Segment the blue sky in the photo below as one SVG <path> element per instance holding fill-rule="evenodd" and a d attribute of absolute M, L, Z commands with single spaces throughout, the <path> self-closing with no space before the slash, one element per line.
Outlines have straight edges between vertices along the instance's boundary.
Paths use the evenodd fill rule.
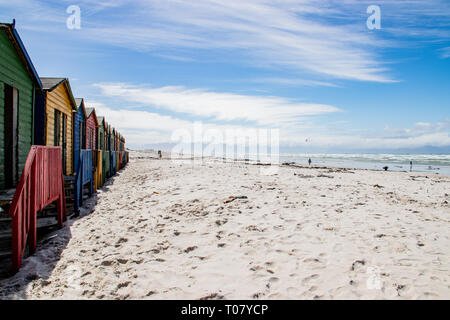
<path fill-rule="evenodd" d="M 0 22 L 10 22 L 15 18 L 17 28 L 40 76 L 69 77 L 75 97 L 82 97 L 124 135 L 129 147 L 140 148 L 171 143 L 173 130 L 190 126 L 195 121 L 202 121 L 205 127 L 224 131 L 228 128 L 279 128 L 281 149 L 296 152 L 387 152 L 435 150 L 450 153 L 450 2 L 445 0 L 417 1 L 325 1 L 288 0 L 266 1 L 203 0 L 193 1 L 149 0 L 76 1 L 0 0 Z M 72 4 L 81 8 L 81 29 L 73 30 L 66 28 L 67 9 Z M 378 5 L 381 10 L 381 29 L 369 30 L 366 25 L 368 5 Z"/>

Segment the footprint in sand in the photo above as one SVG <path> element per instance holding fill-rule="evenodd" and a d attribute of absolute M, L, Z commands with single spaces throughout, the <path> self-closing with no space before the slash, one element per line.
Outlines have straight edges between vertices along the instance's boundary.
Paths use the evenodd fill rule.
<path fill-rule="evenodd" d="M 310 263 L 321 263 L 321 261 L 319 259 L 315 258 L 307 258 L 303 260 L 303 262 Z"/>
<path fill-rule="evenodd" d="M 313 274 L 307 277 L 302 280 L 302 284 L 305 285 L 312 280 L 319 278 L 319 275 L 317 274 Z"/>
<path fill-rule="evenodd" d="M 120 283 L 117 285 L 117 289 L 122 289 L 120 288 L 129 287 L 127 286 L 131 283 L 130 281 L 127 281 L 125 282 Z"/>
<path fill-rule="evenodd" d="M 313 292 L 317 290 L 319 288 L 316 286 L 311 286 L 308 290 L 308 291 Z"/>
<path fill-rule="evenodd" d="M 260 270 L 263 269 L 261 266 L 254 266 L 250 268 L 251 271 L 255 271 L 255 272 Z"/>
<path fill-rule="evenodd" d="M 188 253 L 198 248 L 197 246 L 192 246 L 187 248 L 183 251 L 186 253 Z"/>
<path fill-rule="evenodd" d="M 279 278 L 277 277 L 272 277 L 269 279 L 269 283 L 275 283 L 279 281 Z"/>

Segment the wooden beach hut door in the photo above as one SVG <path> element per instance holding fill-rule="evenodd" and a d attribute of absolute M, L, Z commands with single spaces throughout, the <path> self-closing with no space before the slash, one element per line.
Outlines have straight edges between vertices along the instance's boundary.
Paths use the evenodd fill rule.
<path fill-rule="evenodd" d="M 5 188 L 12 188 L 18 181 L 18 96 L 19 94 L 17 89 L 5 84 L 4 91 L 4 100 L 5 104 L 4 115 L 4 122 L 5 160 Z"/>

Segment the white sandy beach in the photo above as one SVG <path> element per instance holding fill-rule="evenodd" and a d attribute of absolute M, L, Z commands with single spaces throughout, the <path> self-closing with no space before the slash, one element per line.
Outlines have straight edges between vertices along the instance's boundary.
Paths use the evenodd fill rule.
<path fill-rule="evenodd" d="M 275 175 L 260 175 L 261 166 L 210 160 L 195 164 L 178 160 L 157 160 L 148 158 L 154 154 L 132 152 L 128 166 L 108 182 L 105 187 L 85 203 L 81 217 L 67 221 L 66 227 L 55 232 L 56 236 L 40 243 L 36 254 L 26 259 L 20 272 L 11 278 L 0 280 L 0 298 L 53 299 L 331 299 L 450 299 L 450 176 L 395 172 L 380 172 L 364 170 L 301 168 L 283 165 Z M 242 197 L 226 203 L 230 196 Z"/>

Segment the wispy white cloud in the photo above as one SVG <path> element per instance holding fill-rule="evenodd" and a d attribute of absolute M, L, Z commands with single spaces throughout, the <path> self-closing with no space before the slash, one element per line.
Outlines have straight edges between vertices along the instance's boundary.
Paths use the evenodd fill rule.
<path fill-rule="evenodd" d="M 418 148 L 426 146 L 445 147 L 450 147 L 449 120 L 436 123 L 418 123 L 412 128 L 400 129 L 394 134 L 393 130 L 387 130 L 377 135 L 368 136 L 363 134 L 312 134 L 289 128 L 280 128 L 280 147 L 299 147 L 305 150 L 312 148 L 350 150 L 395 150 L 401 148 Z M 164 116 L 146 111 L 130 110 L 125 108 L 107 107 L 102 103 L 87 100 L 87 104 L 96 108 L 98 114 L 106 117 L 107 121 L 127 138 L 127 146 L 133 148 L 143 148 L 148 145 L 161 144 L 171 145 L 177 142 L 171 139 L 174 131 L 183 130 L 193 133 L 194 122 L 168 116 Z M 244 132 L 249 129 L 259 129 L 255 127 L 247 127 L 235 125 L 222 125 L 203 122 L 203 133 L 210 131 L 219 132 L 226 136 L 226 132 L 240 130 Z"/>
<path fill-rule="evenodd" d="M 190 89 L 178 86 L 170 86 L 158 88 L 152 88 L 118 83 L 120 84 L 96 84 L 95 86 L 101 89 L 102 95 L 118 98 L 129 103 L 138 103 L 144 106 L 160 108 L 183 114 L 191 115 L 203 120 L 230 121 L 248 121 L 260 126 L 274 126 L 279 127 L 298 124 L 304 117 L 336 112 L 340 111 L 337 107 L 328 105 L 302 102 L 282 97 L 247 95 L 223 92 L 214 92 L 201 89 Z"/>
<path fill-rule="evenodd" d="M 246 64 L 251 62 L 261 66 L 279 66 L 312 75 L 319 75 L 329 77 L 368 81 L 389 82 L 393 80 L 384 74 L 387 70 L 369 47 L 382 45 L 383 41 L 363 32 L 354 25 L 331 24 L 324 21 L 319 22 L 309 15 L 326 14 L 330 9 L 321 7 L 315 2 L 308 1 L 296 2 L 285 0 L 275 2 L 265 1 L 221 1 L 209 0 L 187 1 L 167 1 L 155 0 L 150 3 L 146 1 L 139 1 L 143 15 L 138 24 L 134 22 L 132 26 L 97 26 L 90 29 L 91 35 L 97 39 L 101 38 L 114 44 L 130 46 L 140 50 L 146 50 L 176 47 L 183 47 L 208 50 L 234 50 Z"/>
<path fill-rule="evenodd" d="M 111 108 L 100 102 L 93 100 L 86 99 L 86 105 L 95 108 L 98 116 L 104 116 L 107 122 L 114 127 L 124 129 L 159 131 L 168 132 L 180 127 L 186 127 L 191 125 L 191 122 L 169 116 L 161 115 L 157 113 L 145 111 Z"/>
<path fill-rule="evenodd" d="M 319 1 L 309 0 L 279 0 L 275 1 L 261 0 L 230 0 L 226 1 L 208 0 L 187 1 L 183 0 L 118 0 L 104 1 L 80 0 L 76 3 L 82 8 L 82 31 L 70 34 L 77 37 L 143 51 L 149 51 L 153 54 L 181 61 L 190 61 L 199 49 L 218 57 L 230 52 L 229 58 L 233 63 L 250 64 L 260 67 L 276 67 L 308 77 L 326 79 L 346 79 L 364 81 L 391 82 L 395 79 L 389 73 L 387 61 L 383 61 L 380 50 L 385 47 L 404 45 L 407 38 L 441 41 L 449 38 L 448 20 L 450 5 L 444 0 L 419 1 L 409 0 L 376 1 L 382 8 L 382 31 L 369 33 L 365 25 L 367 15 L 365 10 L 372 0 Z M 53 3 L 27 0 L 18 0 L 0 4 L 8 9 L 13 10 L 25 21 L 25 28 L 51 32 L 66 32 L 64 25 L 67 15 L 64 9 L 74 1 L 66 0 Z M 173 54 L 174 49 L 184 49 L 184 55 Z M 387 41 L 386 33 L 394 38 Z M 55 24 L 59 24 L 61 28 L 55 28 Z"/>
<path fill-rule="evenodd" d="M 334 10 L 329 6 L 323 6 L 317 1 L 303 1 L 281 0 L 275 2 L 263 0 L 250 0 L 246 1 L 234 0 L 225 1 L 207 0 L 188 1 L 178 0 L 147 0 L 99 2 L 88 0 L 80 0 L 78 3 L 82 10 L 82 31 L 78 32 L 77 36 L 95 41 L 99 41 L 134 49 L 149 51 L 158 50 L 157 54 L 171 56 L 170 52 L 175 48 L 180 48 L 211 51 L 216 55 L 232 50 L 234 63 L 252 64 L 262 67 L 278 67 L 304 73 L 311 76 L 369 81 L 389 82 L 393 79 L 386 74 L 387 69 L 371 48 L 386 45 L 386 42 L 364 32 L 364 20 L 359 27 L 354 24 L 331 23 L 322 18 Z M 38 28 L 41 32 L 46 21 L 48 32 L 64 32 L 65 13 L 62 4 L 70 4 L 69 0 L 55 6 L 44 3 L 34 4 L 28 0 L 20 0 L 21 15 L 28 15 L 34 22 L 40 20 L 39 24 L 28 23 L 26 28 Z M 55 22 L 61 23 L 61 28 L 55 28 Z M 22 10 L 29 5 L 30 13 Z M 14 8 L 14 2 L 10 2 L 9 8 Z M 103 16 L 95 16 L 97 12 L 102 12 Z M 191 57 L 176 57 L 187 59 Z"/>
<path fill-rule="evenodd" d="M 73 0 L 52 1 L 17 0 L 13 1 L 0 1 L 0 16 L 4 21 L 14 16 L 18 17 L 19 27 L 43 33 L 52 32 L 69 40 L 76 38 L 148 52 L 152 55 L 188 63 L 200 56 L 210 60 L 263 68 L 272 67 L 274 76 L 248 80 L 251 82 L 269 82 L 298 86 L 334 86 L 336 79 L 383 82 L 394 81 L 382 56 L 382 48 L 432 41 L 440 44 L 449 38 L 450 2 L 443 0 L 376 1 L 382 7 L 382 30 L 370 32 L 365 27 L 367 5 L 374 4 L 372 0 L 315 1 L 311 0 L 231 0 L 227 1 L 209 0 L 184 1 L 178 0 L 114 0 L 108 1 L 78 0 L 82 10 L 82 30 L 70 32 L 65 28 L 66 8 Z M 248 95 L 202 89 L 191 89 L 186 86 L 155 88 L 125 84 L 97 84 L 104 95 L 116 98 L 120 105 L 139 104 L 141 109 L 117 108 L 96 105 L 112 124 L 126 133 L 130 142 L 140 143 L 145 141 L 170 142 L 170 132 L 178 128 L 192 126 L 191 118 L 204 121 L 209 127 L 224 130 L 230 127 L 242 128 L 244 122 L 252 126 L 282 127 L 282 142 L 302 145 L 306 139 L 320 146 L 335 145 L 345 147 L 357 146 L 394 148 L 430 145 L 450 145 L 448 123 L 418 123 L 412 128 L 386 130 L 375 137 L 356 132 L 346 135 L 344 131 L 328 135 L 315 133 L 312 117 L 329 115 L 340 111 L 336 106 L 307 102 L 281 97 Z M 444 44 L 439 57 L 450 58 L 450 51 L 448 45 Z M 5 8 L 12 14 L 5 17 Z M 147 106 L 159 111 L 149 112 Z"/>
<path fill-rule="evenodd" d="M 413 127 L 407 128 L 397 128 L 385 127 L 383 131 L 378 135 L 388 138 L 396 139 L 409 138 L 413 138 L 421 136 L 439 133 L 448 134 L 450 133 L 450 119 L 445 119 L 438 122 L 416 122 Z M 446 141 L 445 139 L 442 141 Z"/>
<path fill-rule="evenodd" d="M 197 121 L 191 121 L 147 111 L 133 110 L 125 108 L 110 107 L 100 102 L 92 100 L 86 100 L 87 105 L 96 109 L 96 113 L 100 116 L 104 116 L 108 124 L 120 131 L 126 139 L 128 145 L 132 147 L 140 147 L 147 144 L 168 143 L 173 143 L 172 136 L 173 132 L 188 132 L 193 135 L 194 126 L 200 124 L 205 135 L 208 132 L 218 132 L 224 135 L 225 142 L 225 132 L 246 132 L 249 130 L 256 130 L 261 129 L 255 126 L 247 126 L 228 124 L 220 124 Z M 191 142 L 196 142 L 193 138 Z M 201 142 L 202 135 L 199 139 Z"/>
<path fill-rule="evenodd" d="M 288 78 L 266 77 L 268 78 L 260 77 L 262 78 L 246 79 L 240 79 L 241 81 L 245 81 L 257 83 L 272 83 L 285 85 L 290 86 L 299 86 L 320 87 L 337 87 L 337 85 L 331 82 L 312 80 L 298 78 Z"/>
<path fill-rule="evenodd" d="M 309 148 L 325 148 L 345 150 L 370 150 L 374 151 L 379 150 L 386 150 L 409 149 L 419 148 L 428 146 L 439 147 L 450 147 L 450 136 L 448 132 L 436 132 L 417 135 L 398 137 L 385 137 L 381 136 L 377 137 L 366 137 L 363 135 L 316 135 L 309 137 L 308 142 L 304 139 L 303 140 L 296 137 L 284 139 L 283 143 L 290 146 Z"/>

